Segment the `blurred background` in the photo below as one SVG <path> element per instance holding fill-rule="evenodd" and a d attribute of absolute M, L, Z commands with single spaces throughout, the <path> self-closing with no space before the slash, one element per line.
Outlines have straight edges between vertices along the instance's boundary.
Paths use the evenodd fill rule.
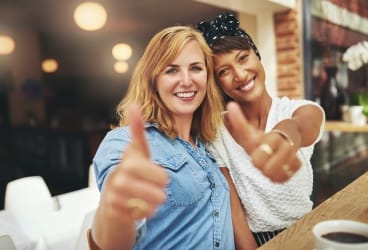
<path fill-rule="evenodd" d="M 367 91 L 368 77 L 365 43 L 368 39 L 368 0 L 362 0 L 206 0 L 183 0 L 179 1 L 165 0 L 103 0 L 88 2 L 77 0 L 62 1 L 50 0 L 0 0 L 0 207 L 2 205 L 6 184 L 10 181 L 24 176 L 39 175 L 45 179 L 53 195 L 80 189 L 87 185 L 89 166 L 100 141 L 116 120 L 115 107 L 126 91 L 133 68 L 150 38 L 162 28 L 173 25 L 193 25 L 202 20 L 212 19 L 220 13 L 231 12 L 238 16 L 241 24 L 255 40 L 268 76 L 267 87 L 272 95 L 310 99 L 319 102 L 325 109 L 328 120 L 351 123 L 350 119 L 343 116 L 343 108 L 349 110 L 350 106 L 364 106 L 362 100 Z M 366 170 L 367 149 L 368 139 L 365 131 L 357 130 L 346 132 L 334 127 L 325 132 L 323 139 L 317 146 L 313 159 L 316 176 L 314 198 L 317 204 Z M 364 120 L 360 128 L 367 126 Z"/>

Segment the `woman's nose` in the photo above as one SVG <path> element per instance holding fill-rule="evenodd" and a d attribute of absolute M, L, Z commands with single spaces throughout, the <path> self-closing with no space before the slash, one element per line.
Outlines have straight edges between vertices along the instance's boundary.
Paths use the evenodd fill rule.
<path fill-rule="evenodd" d="M 240 68 L 236 68 L 235 71 L 235 80 L 238 81 L 242 81 L 246 79 L 246 73 L 244 69 Z"/>
<path fill-rule="evenodd" d="M 192 84 L 192 80 L 190 75 L 189 72 L 182 72 L 181 76 L 181 80 L 180 81 L 182 85 L 190 85 Z"/>

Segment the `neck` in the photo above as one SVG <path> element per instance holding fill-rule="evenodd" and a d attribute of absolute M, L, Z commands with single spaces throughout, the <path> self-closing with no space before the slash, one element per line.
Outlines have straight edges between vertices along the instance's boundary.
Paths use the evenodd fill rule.
<path fill-rule="evenodd" d="M 272 100 L 271 98 L 266 98 L 261 101 L 256 103 L 246 103 L 241 105 L 242 110 L 244 114 L 250 123 L 257 128 L 263 130 L 265 130 L 267 120 L 270 108 L 271 108 Z"/>
<path fill-rule="evenodd" d="M 191 143 L 192 144 L 194 144 L 193 139 L 190 134 L 192 123 L 192 116 L 189 120 L 189 118 L 176 118 L 175 121 L 177 129 L 178 135 L 181 138 Z"/>

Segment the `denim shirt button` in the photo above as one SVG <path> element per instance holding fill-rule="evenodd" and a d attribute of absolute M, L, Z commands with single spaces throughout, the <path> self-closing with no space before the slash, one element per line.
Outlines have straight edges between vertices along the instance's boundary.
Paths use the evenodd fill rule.
<path fill-rule="evenodd" d="M 214 213 L 214 216 L 217 217 L 219 216 L 219 211 L 217 209 Z"/>
<path fill-rule="evenodd" d="M 219 242 L 215 242 L 215 247 L 219 247 L 220 245 L 220 243 Z"/>
<path fill-rule="evenodd" d="M 213 189 L 217 186 L 216 185 L 215 183 L 211 183 L 211 189 Z"/>

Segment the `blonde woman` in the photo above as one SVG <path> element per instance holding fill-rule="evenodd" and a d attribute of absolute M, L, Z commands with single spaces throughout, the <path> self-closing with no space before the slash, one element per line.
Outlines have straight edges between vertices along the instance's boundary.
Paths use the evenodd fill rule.
<path fill-rule="evenodd" d="M 93 161 L 97 178 L 97 183 L 101 191 L 101 201 L 97 209 L 89 239 L 93 249 L 220 249 L 228 250 L 235 249 L 234 234 L 230 204 L 230 187 L 210 154 L 206 151 L 205 144 L 214 140 L 218 129 L 222 122 L 222 99 L 211 72 L 213 67 L 211 51 L 200 33 L 189 27 L 178 26 L 167 28 L 155 35 L 149 43 L 133 74 L 128 92 L 117 108 L 120 119 L 120 126 L 109 132 L 99 147 Z M 246 223 L 240 221 L 235 230 L 242 230 L 242 239 L 236 239 L 237 246 L 254 246 L 252 237 Z"/>

